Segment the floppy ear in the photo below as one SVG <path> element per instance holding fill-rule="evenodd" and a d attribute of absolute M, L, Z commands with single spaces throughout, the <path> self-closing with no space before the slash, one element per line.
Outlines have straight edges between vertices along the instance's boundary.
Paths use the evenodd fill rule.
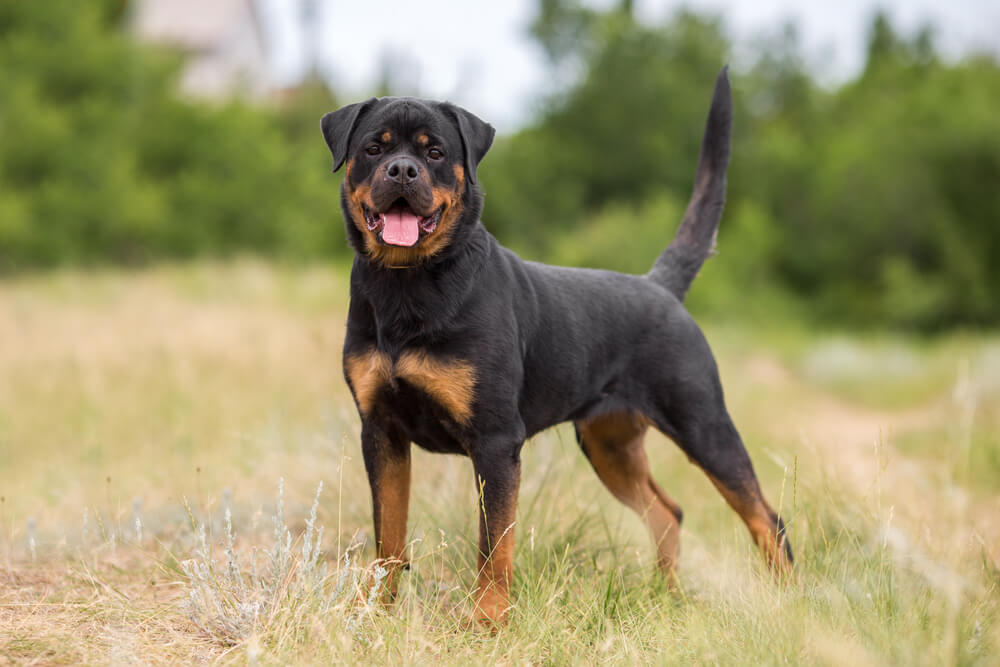
<path fill-rule="evenodd" d="M 476 167 L 489 149 L 495 136 L 495 128 L 463 108 L 448 104 L 447 108 L 455 118 L 463 146 L 465 157 L 464 161 L 467 177 L 471 183 L 476 184 Z"/>
<path fill-rule="evenodd" d="M 351 136 L 361 115 L 373 106 L 378 100 L 374 97 L 362 102 L 348 105 L 324 115 L 321 121 L 321 127 L 323 135 L 333 156 L 334 163 L 333 172 L 337 171 L 345 161 Z"/>

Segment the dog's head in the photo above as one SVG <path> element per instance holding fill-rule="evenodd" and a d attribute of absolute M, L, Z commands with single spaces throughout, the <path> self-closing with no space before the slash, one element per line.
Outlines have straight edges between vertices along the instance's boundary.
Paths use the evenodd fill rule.
<path fill-rule="evenodd" d="M 493 141 L 494 128 L 466 110 L 450 104 L 410 98 L 372 98 L 326 114 L 321 123 L 323 134 L 334 158 L 334 172 L 347 163 L 342 189 L 342 202 L 349 239 L 356 252 L 387 268 L 413 267 L 443 254 L 479 216 L 482 198 L 476 182 L 476 168 Z"/>

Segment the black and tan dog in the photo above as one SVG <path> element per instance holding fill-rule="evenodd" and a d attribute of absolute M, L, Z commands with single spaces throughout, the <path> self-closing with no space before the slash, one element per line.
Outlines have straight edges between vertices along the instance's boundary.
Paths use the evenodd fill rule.
<path fill-rule="evenodd" d="M 453 105 L 410 98 L 373 98 L 324 115 L 321 126 L 337 169 L 347 162 L 341 197 L 348 238 L 356 253 L 350 281 L 351 298 L 344 349 L 344 371 L 362 420 L 362 449 L 371 487 L 377 555 L 393 563 L 405 562 L 411 441 L 432 452 L 467 455 L 472 461 L 481 498 L 476 618 L 490 623 L 502 620 L 508 610 L 521 449 L 527 437 L 560 422 L 573 421 L 581 448 L 609 491 L 643 518 L 656 544 L 659 567 L 671 574 L 677 562 L 681 509 L 651 478 L 642 439 L 649 425 L 669 436 L 707 475 L 744 522 L 773 568 L 786 569 L 793 560 L 782 522 L 764 498 L 743 443 L 728 414 L 714 359 L 705 338 L 682 304 L 685 293 L 712 248 L 723 206 L 730 140 L 731 96 L 725 69 L 717 79 L 698 164 L 693 195 L 676 237 L 645 276 L 528 263 L 500 245 L 479 220 L 483 201 L 475 169 L 491 145 L 495 129 L 467 111 Z"/>

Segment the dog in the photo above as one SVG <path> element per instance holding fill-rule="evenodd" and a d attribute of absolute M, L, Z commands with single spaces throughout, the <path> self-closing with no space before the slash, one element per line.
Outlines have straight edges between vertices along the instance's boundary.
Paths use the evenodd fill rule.
<path fill-rule="evenodd" d="M 672 579 L 678 557 L 682 509 L 651 477 L 642 438 L 650 425 L 668 436 L 704 471 L 727 502 L 741 517 L 768 563 L 778 572 L 791 568 L 792 553 L 783 522 L 763 496 L 749 456 L 726 409 L 715 361 L 703 334 L 683 305 L 683 298 L 705 259 L 712 253 L 723 207 L 730 148 L 732 101 L 726 68 L 717 77 L 698 162 L 692 197 L 676 236 L 647 274 L 638 276 L 593 269 L 559 267 L 526 261 L 498 243 L 479 220 L 484 200 L 476 169 L 494 141 L 494 127 L 454 104 L 403 97 L 372 98 L 323 115 L 321 129 L 337 170 L 346 165 L 340 196 L 348 241 L 354 250 L 343 360 L 344 373 L 361 419 L 361 447 L 371 490 L 377 556 L 389 565 L 387 599 L 396 596 L 398 570 L 405 567 L 411 442 L 432 451 L 470 457 L 479 494 L 478 578 L 473 619 L 489 626 L 504 622 L 509 608 L 521 447 L 529 437 L 560 422 L 573 421 L 580 447 L 608 491 L 643 518 L 656 546 L 658 567 Z"/>

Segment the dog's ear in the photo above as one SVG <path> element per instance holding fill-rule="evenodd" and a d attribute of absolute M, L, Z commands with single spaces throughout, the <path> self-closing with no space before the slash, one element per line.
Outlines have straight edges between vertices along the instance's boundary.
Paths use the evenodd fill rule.
<path fill-rule="evenodd" d="M 472 184 L 476 184 L 476 168 L 491 146 L 495 135 L 494 127 L 463 108 L 450 104 L 445 104 L 447 111 L 451 113 L 455 120 L 463 144 L 465 169 L 468 179 Z"/>
<path fill-rule="evenodd" d="M 342 166 L 346 159 L 351 136 L 359 120 L 363 114 L 377 103 L 378 99 L 373 97 L 363 102 L 348 105 L 324 115 L 321 121 L 321 127 L 324 138 L 332 154 L 334 163 L 333 169 L 334 173 Z"/>

